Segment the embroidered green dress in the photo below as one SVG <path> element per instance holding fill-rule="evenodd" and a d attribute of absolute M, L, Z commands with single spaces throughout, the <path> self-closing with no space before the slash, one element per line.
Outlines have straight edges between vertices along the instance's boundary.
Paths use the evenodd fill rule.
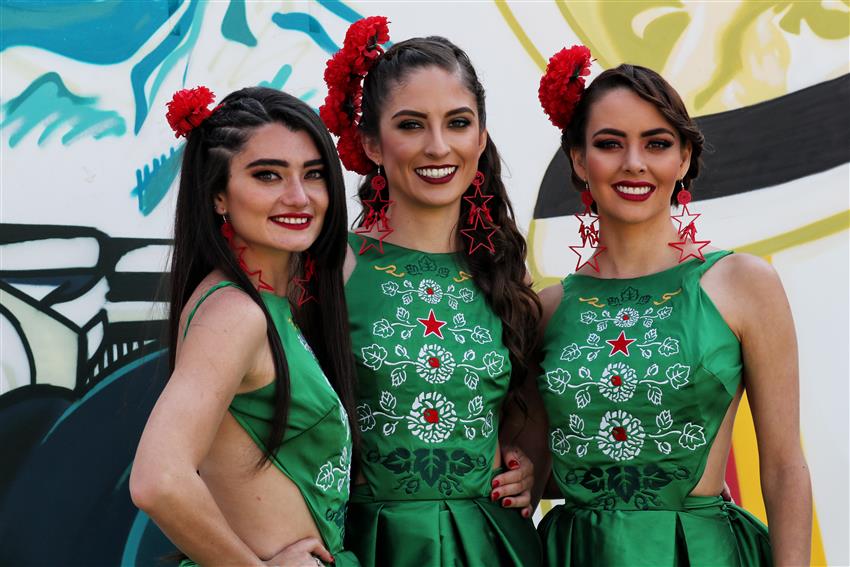
<path fill-rule="evenodd" d="M 309 345 L 293 321 L 288 298 L 262 292 L 261 296 L 271 316 L 282 343 L 290 373 L 291 397 L 287 425 L 282 444 L 273 455 L 272 463 L 298 487 L 328 550 L 335 557 L 335 567 L 356 567 L 360 564 L 352 553 L 343 549 L 346 509 L 349 496 L 352 446 L 348 418 L 337 394 L 323 372 Z M 258 446 L 264 447 L 270 431 L 274 410 L 274 382 L 259 389 L 235 395 L 228 410 Z M 187 331 L 196 310 L 204 300 L 217 290 L 229 286 L 238 287 L 235 283 L 223 281 L 210 288 L 200 299 L 189 315 L 186 327 Z M 191 560 L 185 560 L 180 567 L 195 565 Z"/>
<path fill-rule="evenodd" d="M 549 323 L 544 342 L 544 371 L 538 383 L 549 417 L 553 472 L 567 503 L 552 510 L 539 525 L 548 566 L 610 565 L 647 566 L 751 566 L 772 564 L 767 527 L 744 510 L 717 497 L 688 496 L 702 476 L 712 443 L 741 381 L 742 362 L 740 344 L 698 282 L 707 269 L 730 252 L 719 251 L 706 255 L 706 262 L 689 261 L 654 275 L 631 279 L 605 279 L 573 274 L 563 281 L 563 299 Z"/>
<path fill-rule="evenodd" d="M 362 442 L 361 468 L 367 483 L 352 488 L 347 547 L 355 552 L 363 565 L 428 566 L 538 565 L 540 561 L 539 541 L 530 520 L 489 500 L 499 425 L 500 408 L 507 392 L 511 368 L 507 348 L 501 343 L 502 325 L 454 254 L 426 253 L 384 243 L 384 255 L 372 249 L 357 257 L 357 265 L 345 288 L 358 373 L 358 421 Z M 350 244 L 359 251 L 360 239 L 351 234 Z"/>

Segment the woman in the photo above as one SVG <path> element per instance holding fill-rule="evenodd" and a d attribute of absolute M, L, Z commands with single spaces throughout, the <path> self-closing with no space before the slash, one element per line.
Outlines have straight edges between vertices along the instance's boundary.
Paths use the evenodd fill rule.
<path fill-rule="evenodd" d="M 550 511 L 540 526 L 548 565 L 783 565 L 808 564 L 811 522 L 810 481 L 799 443 L 797 356 L 794 331 L 788 304 L 776 272 L 760 258 L 714 249 L 696 235 L 696 217 L 686 207 L 699 169 L 703 138 L 674 89 L 657 72 L 628 64 L 603 72 L 583 91 L 591 54 L 579 45 L 554 56 L 541 83 L 540 100 L 552 120 L 563 132 L 562 143 L 572 165 L 572 179 L 588 207 L 580 219 L 582 244 L 570 247 L 579 256 L 576 273 L 542 292 L 545 331 L 543 371 L 538 383 L 549 415 L 554 478 L 567 503 Z M 772 533 L 744 510 L 720 499 L 734 418 L 745 386 L 758 434 L 762 486 Z M 670 217 L 670 203 L 684 205 L 680 213 Z"/>
<path fill-rule="evenodd" d="M 313 110 L 290 95 L 266 88 L 246 88 L 228 95 L 211 113 L 207 108 L 213 97 L 205 87 L 179 92 L 169 106 L 169 121 L 178 134 L 187 136 L 176 212 L 170 315 L 172 374 L 152 413 L 140 442 L 130 480 L 131 497 L 190 559 L 183 564 L 296 565 L 357 565 L 356 559 L 342 548 L 352 446 L 349 424 L 354 378 L 341 274 L 345 251 L 346 216 L 343 180 L 332 140 Z"/>
<path fill-rule="evenodd" d="M 527 367 L 539 314 L 537 299 L 525 281 L 525 242 L 516 227 L 501 177 L 499 155 L 486 130 L 484 91 L 466 54 L 446 39 L 435 37 L 409 39 L 383 52 L 379 45 L 389 40 L 385 17 L 372 17 L 351 26 L 342 50 L 330 61 L 325 75 L 330 90 L 321 114 L 330 130 L 340 136 L 339 149 L 345 167 L 367 176 L 358 193 L 364 208 L 346 260 L 346 295 L 358 375 L 357 418 L 362 440 L 361 472 L 352 493 L 347 541 L 363 565 L 534 565 L 539 563 L 539 543 L 529 518 L 532 467 L 528 459 L 499 442 L 513 442 L 518 425 L 503 426 L 510 418 L 522 425 L 522 415 L 502 416 L 517 405 L 512 401 Z M 510 471 L 498 475 L 504 461 Z"/>

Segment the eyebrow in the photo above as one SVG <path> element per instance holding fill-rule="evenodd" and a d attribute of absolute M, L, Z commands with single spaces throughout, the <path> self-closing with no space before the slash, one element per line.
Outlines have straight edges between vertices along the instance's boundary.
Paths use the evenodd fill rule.
<path fill-rule="evenodd" d="M 641 137 L 648 137 L 660 134 L 668 134 L 675 137 L 674 133 L 668 129 L 663 127 L 661 128 L 657 128 L 645 131 L 641 133 Z M 626 137 L 626 133 L 622 131 L 611 128 L 603 128 L 594 133 L 593 136 L 605 134 L 622 137 Z"/>
<path fill-rule="evenodd" d="M 427 114 L 421 112 L 408 109 L 402 109 L 394 114 L 391 119 L 394 119 L 400 116 L 410 116 L 424 119 L 427 118 Z M 472 109 L 466 106 L 463 106 L 447 112 L 445 116 L 453 116 L 458 114 L 471 113 L 475 114 Z"/>
<path fill-rule="evenodd" d="M 253 161 L 246 165 L 246 169 L 259 166 L 274 166 L 286 168 L 290 167 L 290 163 L 284 160 L 269 158 L 262 158 Z M 324 161 L 320 158 L 315 159 L 304 162 L 303 167 L 310 167 L 318 165 L 324 165 Z"/>

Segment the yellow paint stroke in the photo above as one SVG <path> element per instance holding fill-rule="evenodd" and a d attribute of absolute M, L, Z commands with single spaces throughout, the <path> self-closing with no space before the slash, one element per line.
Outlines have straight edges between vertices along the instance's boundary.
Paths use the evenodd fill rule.
<path fill-rule="evenodd" d="M 538 269 L 537 264 L 534 260 L 534 253 L 533 246 L 529 246 L 528 263 L 529 271 L 532 278 L 532 288 L 537 292 L 552 285 L 560 283 L 560 278 L 549 276 L 544 276 L 542 272 Z M 530 245 L 534 243 L 537 230 L 538 219 L 532 219 L 529 226 L 527 241 Z"/>
<path fill-rule="evenodd" d="M 503 0 L 493 0 L 496 6 L 504 19 L 522 46 L 531 58 L 534 63 L 540 68 L 541 72 L 545 72 L 547 65 L 547 60 L 536 48 L 531 40 L 525 32 L 508 5 L 507 1 Z"/>
<path fill-rule="evenodd" d="M 598 297 L 594 297 L 588 298 L 578 297 L 579 301 L 582 302 L 588 303 L 592 306 L 599 308 L 602 308 L 606 306 L 606 304 L 602 304 L 598 303 L 599 299 Z"/>
<path fill-rule="evenodd" d="M 748 253 L 764 257 L 770 256 L 780 251 L 816 240 L 850 229 L 850 209 L 779 235 L 736 248 L 735 252 Z"/>
<path fill-rule="evenodd" d="M 653 300 L 653 304 L 657 306 L 661 305 L 665 303 L 675 296 L 682 292 L 682 288 L 680 288 L 673 292 L 669 292 L 662 294 L 662 301 L 657 301 Z"/>
<path fill-rule="evenodd" d="M 564 19 L 567 23 L 569 27 L 578 37 L 581 43 L 590 49 L 593 56 L 604 69 L 613 67 L 610 60 L 606 56 L 604 50 L 597 48 L 599 47 L 590 37 L 584 30 L 577 18 L 572 14 L 567 6 L 566 0 L 559 0 L 555 2 Z"/>
<path fill-rule="evenodd" d="M 472 278 L 473 277 L 469 274 L 463 271 L 459 271 L 459 278 L 455 277 L 453 277 L 453 281 L 457 283 L 459 283 L 467 280 Z"/>
<path fill-rule="evenodd" d="M 391 264 L 385 267 L 377 266 L 377 265 L 372 267 L 376 270 L 385 272 L 389 275 L 399 278 L 403 277 L 407 274 L 404 272 L 400 273 L 396 271 L 398 266 Z"/>

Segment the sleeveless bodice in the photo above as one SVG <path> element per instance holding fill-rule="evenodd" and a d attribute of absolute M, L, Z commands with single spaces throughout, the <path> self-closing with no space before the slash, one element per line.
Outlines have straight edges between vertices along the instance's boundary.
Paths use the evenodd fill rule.
<path fill-rule="evenodd" d="M 333 554 L 340 552 L 343 546 L 346 507 L 349 496 L 349 481 L 352 447 L 347 415 L 336 393 L 323 372 L 310 347 L 293 320 L 288 299 L 264 292 L 260 295 L 269 312 L 281 341 L 289 368 L 291 396 L 287 424 L 282 443 L 272 456 L 272 463 L 297 486 L 329 551 Z M 236 395 L 229 406 L 229 411 L 259 447 L 265 447 L 271 428 L 274 409 L 275 384 L 273 382 L 256 390 Z M 238 287 L 231 282 L 220 282 L 201 297 L 198 305 L 215 290 L 228 286 Z M 197 305 L 188 318 L 187 329 L 196 309 Z"/>
<path fill-rule="evenodd" d="M 506 347 L 502 343 L 502 325 L 454 254 L 427 253 L 384 243 L 384 254 L 366 254 L 357 258 L 357 265 L 345 288 L 358 375 L 358 423 L 362 436 L 362 470 L 367 482 L 366 498 L 374 500 L 410 500 L 476 498 L 489 495 L 493 460 L 496 451 L 500 406 L 507 392 L 511 368 Z M 351 236 L 351 246 L 357 251 L 360 237 Z"/>
<path fill-rule="evenodd" d="M 550 420 L 549 438 L 555 477 L 568 506 L 611 510 L 682 509 L 683 502 L 701 478 L 711 445 L 740 383 L 742 366 L 740 344 L 698 282 L 706 270 L 729 252 L 717 251 L 706 256 L 706 262 L 690 261 L 659 273 L 634 279 L 604 279 L 574 274 L 563 280 L 563 298 L 548 325 L 544 341 L 543 371 L 538 383 Z"/>

